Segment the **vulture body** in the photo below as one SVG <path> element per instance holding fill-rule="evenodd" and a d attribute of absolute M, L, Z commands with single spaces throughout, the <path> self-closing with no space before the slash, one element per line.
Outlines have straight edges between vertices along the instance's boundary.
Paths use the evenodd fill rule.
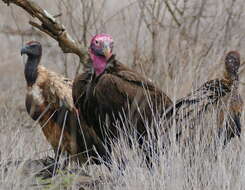
<path fill-rule="evenodd" d="M 96 138 L 95 134 L 92 129 L 88 128 L 81 116 L 79 122 L 78 117 L 72 98 L 72 81 L 54 72 L 50 71 L 43 66 L 39 65 L 42 53 L 42 48 L 40 43 L 35 41 L 31 41 L 21 50 L 21 54 L 27 54 L 28 58 L 25 67 L 25 76 L 27 84 L 26 107 L 27 111 L 33 120 L 38 121 L 47 140 L 51 145 L 55 152 L 56 159 L 59 159 L 61 153 L 66 152 L 70 155 L 72 160 L 83 162 L 87 161 L 87 155 L 95 155 L 92 149 L 92 145 L 99 143 Z"/>
<path fill-rule="evenodd" d="M 170 122 L 171 126 L 175 121 L 176 127 L 177 137 L 183 142 L 187 142 L 194 138 L 197 136 L 196 131 L 198 131 L 199 124 L 203 128 L 199 130 L 201 138 L 206 134 L 208 139 L 213 138 L 214 140 L 214 135 L 222 136 L 224 140 L 225 145 L 231 138 L 236 136 L 240 137 L 241 131 L 241 126 L 240 119 L 243 105 L 243 101 L 240 96 L 238 90 L 238 86 L 239 80 L 238 75 L 238 71 L 240 64 L 240 57 L 239 53 L 235 51 L 232 51 L 226 54 L 225 61 L 225 70 L 223 78 L 219 79 L 215 79 L 204 83 L 201 87 L 189 94 L 185 97 L 178 100 L 176 102 L 173 106 L 169 107 L 166 112 L 166 116 Z M 212 119 L 216 121 L 214 123 L 213 120 L 211 126 L 208 124 L 200 123 Z M 208 114 L 212 114 L 212 118 L 204 117 Z"/>
<path fill-rule="evenodd" d="M 147 132 L 155 131 L 154 127 L 151 127 L 153 120 L 158 120 L 168 106 L 172 104 L 171 99 L 159 89 L 151 82 L 136 72 L 130 69 L 115 59 L 115 55 L 112 54 L 113 41 L 109 35 L 103 34 L 95 36 L 92 40 L 89 50 L 91 61 L 91 69 L 86 73 L 79 76 L 74 80 L 73 87 L 73 98 L 77 107 L 89 126 L 93 128 L 100 139 L 106 144 L 111 140 L 119 138 L 119 131 L 123 130 L 127 132 L 136 131 L 141 145 L 144 139 L 147 135 Z M 83 84 L 85 77 L 87 82 Z"/>
<path fill-rule="evenodd" d="M 103 139 L 107 135 L 117 137 L 117 131 L 116 122 L 122 122 L 120 126 L 130 118 L 131 125 L 135 127 L 139 134 L 144 134 L 146 129 L 145 126 L 148 121 L 150 124 L 155 116 L 156 118 L 164 113 L 165 108 L 171 105 L 171 100 L 160 90 L 149 81 L 136 72 L 128 68 L 119 62 L 112 56 L 108 62 L 105 71 L 100 76 L 91 75 L 91 81 L 87 85 L 87 89 L 80 105 L 81 110 L 86 120 L 90 126 L 93 126 L 99 137 Z M 73 89 L 82 89 L 77 87 L 81 80 L 75 78 Z M 100 126 L 105 126 L 109 118 L 108 128 L 103 130 Z M 79 95 L 73 95 L 74 99 Z M 82 93 L 76 92 L 80 94 Z"/>

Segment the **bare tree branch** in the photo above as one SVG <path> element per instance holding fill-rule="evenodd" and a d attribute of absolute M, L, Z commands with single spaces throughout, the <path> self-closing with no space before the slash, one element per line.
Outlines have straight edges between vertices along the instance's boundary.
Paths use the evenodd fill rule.
<path fill-rule="evenodd" d="M 181 25 L 181 24 L 178 20 L 174 12 L 170 6 L 169 2 L 166 0 L 164 2 L 167 8 L 174 20 L 178 27 L 182 26 Z"/>
<path fill-rule="evenodd" d="M 30 0 L 1 0 L 8 5 L 12 3 L 22 8 L 27 12 L 33 17 L 38 19 L 41 23 L 40 24 L 32 21 L 29 22 L 31 25 L 37 28 L 41 31 L 47 34 L 57 41 L 60 47 L 64 53 L 72 53 L 77 55 L 80 59 L 81 63 L 85 63 L 85 61 L 87 58 L 87 50 L 74 40 L 72 38 L 68 33 L 63 25 L 57 22 L 55 18 L 45 10 L 40 7 L 39 5 L 34 2 Z"/>

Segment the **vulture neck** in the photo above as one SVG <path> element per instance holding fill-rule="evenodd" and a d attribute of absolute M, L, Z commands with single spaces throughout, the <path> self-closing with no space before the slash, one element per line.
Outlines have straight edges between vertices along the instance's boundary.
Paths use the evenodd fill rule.
<path fill-rule="evenodd" d="M 36 81 L 38 73 L 38 71 L 37 73 L 38 67 L 40 60 L 41 57 L 39 56 L 30 56 L 29 54 L 25 67 L 25 72 L 24 70 L 25 76 L 27 83 L 28 86 L 32 86 Z"/>
<path fill-rule="evenodd" d="M 239 77 L 237 73 L 233 74 L 228 72 L 229 71 L 225 71 L 224 74 L 224 79 L 229 86 L 230 86 L 237 83 L 239 81 Z"/>
<path fill-rule="evenodd" d="M 106 58 L 102 56 L 98 56 L 93 54 L 91 56 L 93 68 L 94 68 L 96 75 L 97 76 L 103 73 L 106 67 L 107 63 Z"/>

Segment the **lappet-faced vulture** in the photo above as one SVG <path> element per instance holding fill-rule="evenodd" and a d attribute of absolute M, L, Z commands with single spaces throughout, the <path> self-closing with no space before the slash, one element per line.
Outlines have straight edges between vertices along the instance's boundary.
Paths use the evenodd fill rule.
<path fill-rule="evenodd" d="M 51 145 L 54 150 L 57 160 L 59 159 L 61 152 L 67 152 L 72 160 L 78 160 L 79 162 L 83 162 L 87 161 L 87 156 L 89 155 L 93 156 L 97 154 L 92 150 L 94 145 L 98 145 L 100 148 L 100 143 L 93 130 L 87 127 L 83 119 L 80 116 L 80 123 L 78 120 L 77 110 L 75 109 L 72 97 L 72 81 L 56 73 L 49 70 L 40 64 L 42 53 L 42 47 L 40 43 L 36 41 L 30 41 L 21 50 L 21 54 L 26 54 L 28 58 L 25 64 L 25 69 L 24 73 L 27 84 L 26 105 L 27 112 L 28 112 L 32 119 L 38 121 L 47 140 Z"/>
<path fill-rule="evenodd" d="M 156 125 L 152 125 L 154 119 L 156 122 L 164 112 L 166 108 L 170 106 L 172 102 L 168 96 L 150 81 L 137 72 L 129 68 L 117 60 L 112 52 L 113 48 L 113 40 L 111 36 L 106 34 L 98 34 L 93 37 L 89 48 L 89 52 L 91 64 L 91 68 L 86 72 L 77 77 L 74 81 L 73 86 L 73 97 L 76 106 L 79 110 L 80 114 L 84 118 L 88 125 L 94 129 L 96 133 L 103 142 L 108 145 L 110 140 L 117 139 L 121 130 L 126 130 L 129 134 L 131 130 L 136 133 L 140 143 L 142 144 L 147 135 L 147 133 L 155 130 Z"/>

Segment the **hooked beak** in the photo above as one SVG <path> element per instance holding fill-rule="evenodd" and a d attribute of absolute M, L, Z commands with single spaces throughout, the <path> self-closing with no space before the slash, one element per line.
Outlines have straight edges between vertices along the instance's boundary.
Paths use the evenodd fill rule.
<path fill-rule="evenodd" d="M 109 60 L 112 54 L 111 49 L 109 46 L 105 46 L 107 47 L 104 47 L 103 52 L 106 58 L 106 60 Z"/>
<path fill-rule="evenodd" d="M 21 50 L 21 55 L 26 54 L 29 52 L 28 46 L 24 46 Z"/>

